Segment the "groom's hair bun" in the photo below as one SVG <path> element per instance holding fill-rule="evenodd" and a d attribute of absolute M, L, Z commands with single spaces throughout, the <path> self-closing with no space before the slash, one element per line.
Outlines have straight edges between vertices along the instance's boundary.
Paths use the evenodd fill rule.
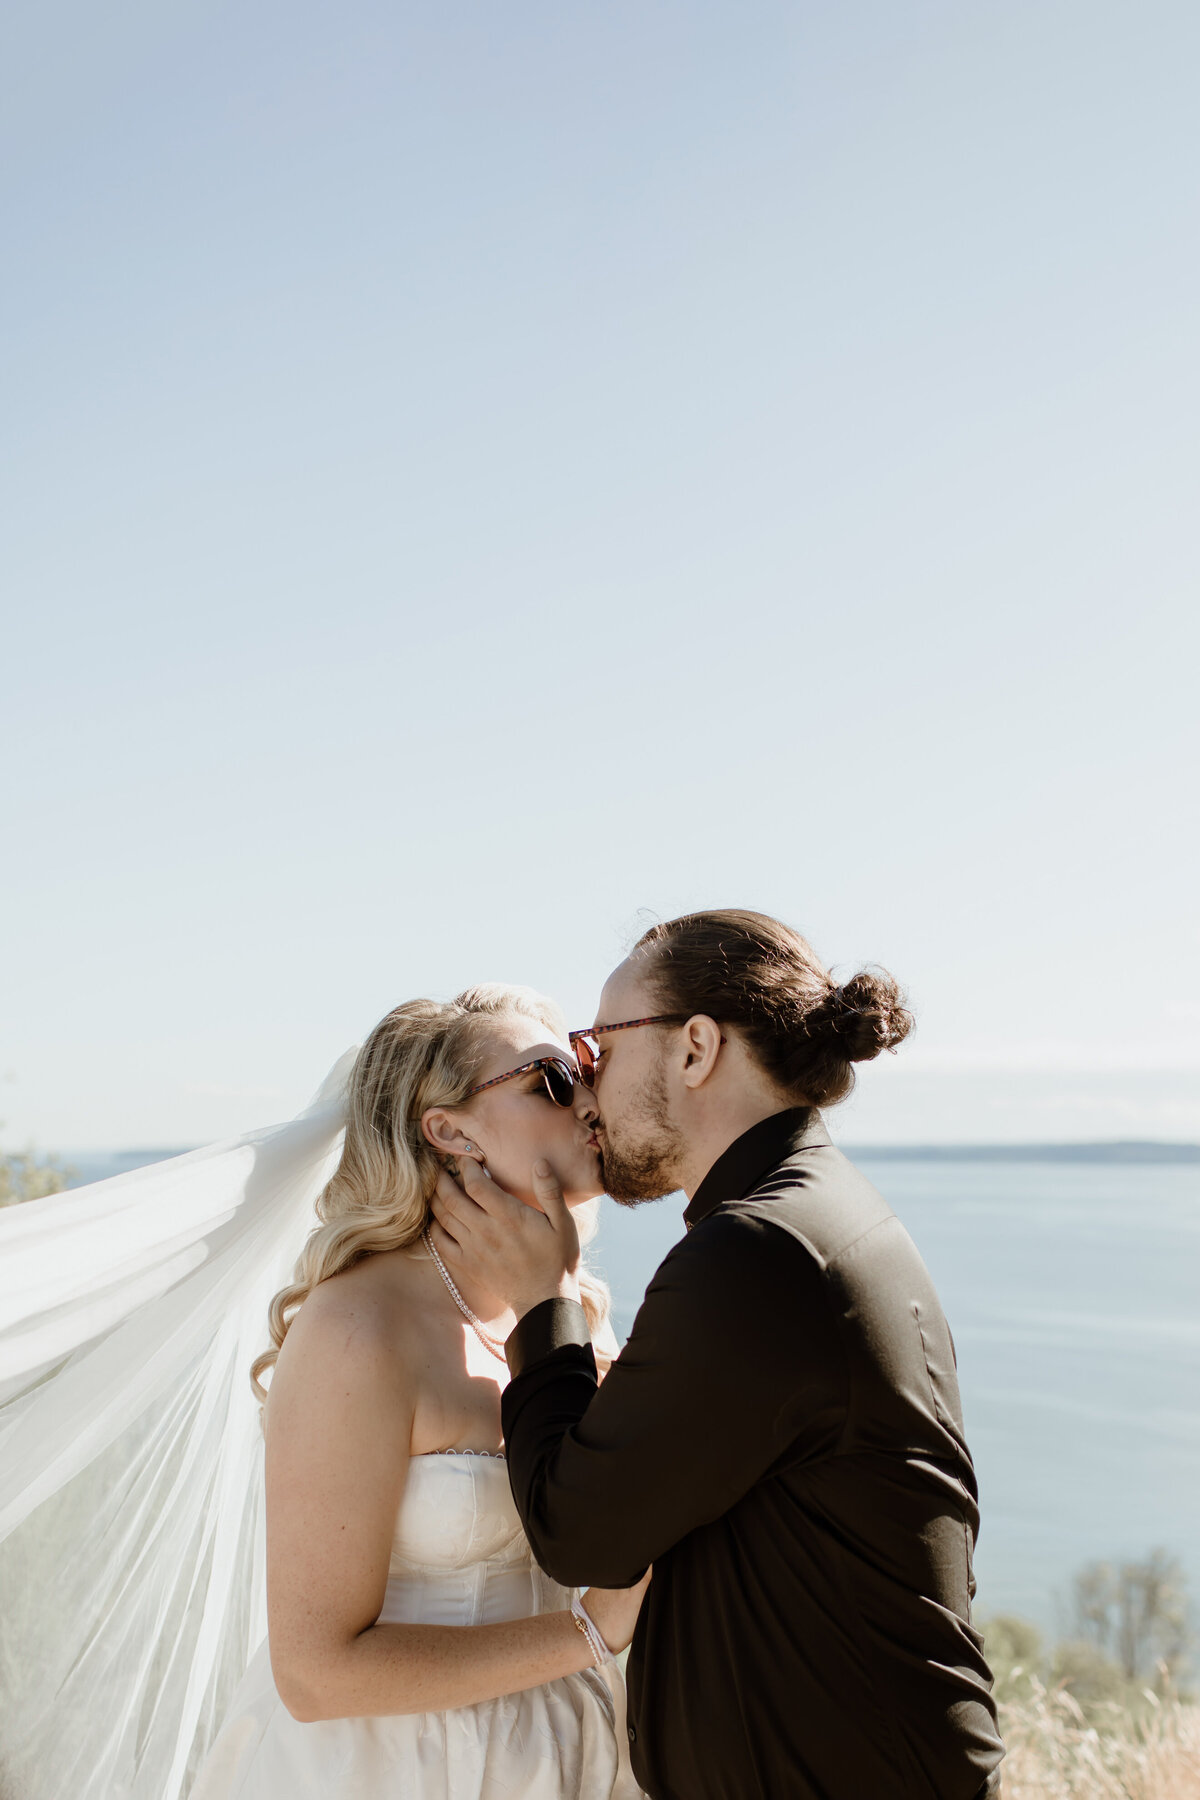
<path fill-rule="evenodd" d="M 903 1041 L 914 1025 L 902 990 L 887 971 L 869 967 L 839 985 L 803 938 L 785 923 L 756 912 L 733 909 L 690 914 L 652 927 L 636 944 L 632 956 L 647 960 L 651 981 L 665 1012 L 705 1016 L 737 1028 L 765 1070 L 781 1089 L 815 1105 L 829 1105 L 847 1096 L 854 1084 L 853 1063 L 870 1060 Z"/>

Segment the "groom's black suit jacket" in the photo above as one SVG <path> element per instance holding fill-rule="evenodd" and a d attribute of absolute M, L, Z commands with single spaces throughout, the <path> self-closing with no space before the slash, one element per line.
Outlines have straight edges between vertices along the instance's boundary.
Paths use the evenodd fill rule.
<path fill-rule="evenodd" d="M 507 1342 L 512 1376 L 502 1411 L 513 1492 L 538 1562 L 564 1586 L 628 1586 L 655 1565 L 629 1660 L 629 1732 L 634 1771 L 654 1800 L 967 1800 L 986 1789 L 1002 1754 L 980 1635 L 971 1627 L 972 1554 L 979 1518 L 974 1474 L 963 1431 L 952 1341 L 932 1283 L 910 1238 L 878 1193 L 830 1142 L 817 1112 L 799 1108 L 761 1121 L 720 1156 L 684 1213 L 689 1231 L 656 1271 L 626 1347 L 600 1388 L 583 1310 L 571 1301 L 551 1300 L 529 1312 Z"/>

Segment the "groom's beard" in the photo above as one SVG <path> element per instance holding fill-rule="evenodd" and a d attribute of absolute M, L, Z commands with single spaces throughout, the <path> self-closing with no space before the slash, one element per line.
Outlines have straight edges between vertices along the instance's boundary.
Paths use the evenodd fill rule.
<path fill-rule="evenodd" d="M 602 1127 L 601 1170 L 605 1193 L 617 1203 L 630 1207 L 665 1197 L 679 1189 L 678 1171 L 683 1149 L 683 1137 L 669 1119 L 667 1094 L 663 1074 L 659 1068 L 646 1084 L 639 1103 L 615 1135 L 607 1121 Z"/>

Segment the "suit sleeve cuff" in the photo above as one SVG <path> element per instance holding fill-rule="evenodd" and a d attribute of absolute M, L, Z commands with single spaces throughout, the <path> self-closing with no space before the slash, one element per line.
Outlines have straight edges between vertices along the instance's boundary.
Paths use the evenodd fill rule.
<path fill-rule="evenodd" d="M 565 1346 L 591 1347 L 591 1336 L 585 1312 L 579 1302 L 561 1297 L 555 1297 L 540 1303 L 523 1316 L 505 1342 L 505 1353 L 511 1374 L 514 1378 Z"/>

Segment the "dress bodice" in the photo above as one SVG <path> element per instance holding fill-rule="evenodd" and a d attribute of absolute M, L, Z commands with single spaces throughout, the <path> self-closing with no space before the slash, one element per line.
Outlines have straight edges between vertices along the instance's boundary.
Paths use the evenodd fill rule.
<path fill-rule="evenodd" d="M 505 1457 L 471 1452 L 442 1452 L 410 1458 L 404 1494 L 396 1518 L 389 1572 L 400 1572 L 406 1568 L 437 1569 L 459 1568 L 482 1561 L 528 1561 L 529 1551 L 510 1490 Z"/>
<path fill-rule="evenodd" d="M 288 1712 L 275 1688 L 268 1643 L 263 1642 L 245 1674 L 227 1719 L 191 1793 L 191 1800 L 361 1800 L 362 1794 L 404 1794 L 408 1800 L 493 1800 L 519 1795 L 522 1800 L 644 1800 L 628 1766 L 621 1675 L 611 1664 L 454 1709 L 299 1721 Z M 395 1525 L 380 1624 L 487 1625 L 565 1609 L 571 1596 L 537 1569 L 510 1493 L 504 1457 L 452 1451 L 411 1458 Z"/>
<path fill-rule="evenodd" d="M 570 1596 L 536 1567 L 510 1491 L 504 1456 L 450 1451 L 414 1457 L 409 1462 L 406 1486 L 396 1519 L 385 1600 L 379 1619 L 385 1623 L 483 1624 L 569 1607 Z"/>

